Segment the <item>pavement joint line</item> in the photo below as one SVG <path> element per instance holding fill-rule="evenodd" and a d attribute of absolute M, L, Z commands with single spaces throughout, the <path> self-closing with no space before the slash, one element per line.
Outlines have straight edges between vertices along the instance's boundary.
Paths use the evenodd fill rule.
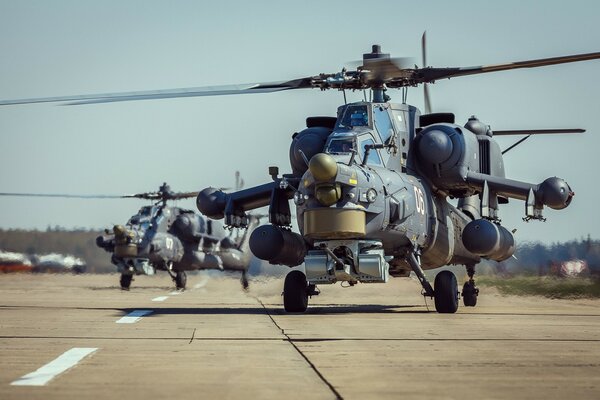
<path fill-rule="evenodd" d="M 537 338 L 430 338 L 376 338 L 372 337 L 366 338 L 362 337 L 352 338 L 297 338 L 292 340 L 296 343 L 326 342 L 331 341 L 366 341 L 409 342 L 512 342 L 517 342 L 530 343 L 534 342 L 547 343 L 600 343 L 600 339 L 559 339 Z M 0 335 L 0 339 L 85 339 L 108 340 L 140 340 L 140 337 L 132 337 L 112 336 L 108 337 L 96 336 L 30 336 Z M 194 337 L 194 341 L 288 341 L 288 338 L 262 337 Z M 147 337 L 143 340 L 181 340 L 183 337 Z"/>
<path fill-rule="evenodd" d="M 258 297 L 256 299 L 261 305 L 272 322 L 281 332 L 285 337 L 287 342 L 291 344 L 298 353 L 309 365 L 321 380 L 331 391 L 335 396 L 336 400 L 343 400 L 343 398 L 339 392 L 335 388 L 324 376 L 318 369 L 315 364 L 311 361 L 294 342 L 292 338 L 287 334 L 286 334 L 284 329 L 280 327 L 274 319 L 269 311 Z"/>
<path fill-rule="evenodd" d="M 195 336 L 196 330 L 196 328 L 194 328 L 192 335 L 188 344 L 191 344 L 193 341 Z"/>
<path fill-rule="evenodd" d="M 10 384 L 14 386 L 43 386 L 60 374 L 75 366 L 86 357 L 98 350 L 98 348 L 72 348 L 61 355 L 52 361 L 46 364 L 35 371 L 25 375 Z"/>
<path fill-rule="evenodd" d="M 135 323 L 141 319 L 142 317 L 152 313 L 154 311 L 150 310 L 134 310 L 125 316 L 116 321 L 116 323 Z"/>

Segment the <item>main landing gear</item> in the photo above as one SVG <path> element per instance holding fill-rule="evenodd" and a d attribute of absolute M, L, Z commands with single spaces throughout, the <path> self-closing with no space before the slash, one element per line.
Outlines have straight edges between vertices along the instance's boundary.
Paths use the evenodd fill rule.
<path fill-rule="evenodd" d="M 438 273 L 435 279 L 433 288 L 426 278 L 422 269 L 414 253 L 410 253 L 407 257 L 408 262 L 418 278 L 423 288 L 423 295 L 427 297 L 434 297 L 436 311 L 439 313 L 455 313 L 458 308 L 458 304 L 459 296 L 457 280 L 455 275 L 450 271 L 445 270 Z"/>
<path fill-rule="evenodd" d="M 174 271 L 173 267 L 173 263 L 169 262 L 167 265 L 167 271 L 175 284 L 177 290 L 185 290 L 187 282 L 187 276 L 185 271 Z"/>
<path fill-rule="evenodd" d="M 241 276 L 240 280 L 243 290 L 247 291 L 249 287 L 249 283 L 246 270 L 243 270 Z"/>
<path fill-rule="evenodd" d="M 477 303 L 477 298 L 480 290 L 476 287 L 475 282 L 473 278 L 475 271 L 474 265 L 468 265 L 466 266 L 468 277 L 469 275 L 469 280 L 464 284 L 462 292 L 462 296 L 464 305 L 468 307 L 474 307 Z"/>
<path fill-rule="evenodd" d="M 185 272 L 186 271 L 177 271 L 175 276 L 173 279 L 176 285 L 176 289 L 181 290 L 185 290 L 187 281 L 187 276 Z"/>
<path fill-rule="evenodd" d="M 133 275 L 132 274 L 128 274 L 122 273 L 120 279 L 120 285 L 122 290 L 126 290 L 128 291 L 130 289 L 131 283 L 133 279 Z"/>
<path fill-rule="evenodd" d="M 426 278 L 418 260 L 414 253 L 409 253 L 406 258 L 413 271 L 417 276 L 423 288 L 423 295 L 434 299 L 435 306 L 437 313 L 454 313 L 458 310 L 459 300 L 459 295 L 457 278 L 453 272 L 446 270 L 441 271 L 436 275 L 433 288 Z M 308 306 L 308 297 L 320 294 L 315 285 L 307 282 L 306 275 L 301 271 L 297 270 L 293 270 L 285 277 L 283 296 L 285 312 L 305 312 Z M 464 305 L 471 307 L 476 305 L 479 290 L 475 285 L 473 277 L 475 271 L 473 265 L 467 265 L 467 272 L 470 280 L 464 284 L 462 294 Z"/>

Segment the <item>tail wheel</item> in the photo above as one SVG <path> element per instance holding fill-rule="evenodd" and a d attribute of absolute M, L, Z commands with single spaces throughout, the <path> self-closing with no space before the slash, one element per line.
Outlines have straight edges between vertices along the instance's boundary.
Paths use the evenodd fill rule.
<path fill-rule="evenodd" d="M 122 290 L 129 290 L 133 277 L 133 275 L 129 274 L 122 274 L 120 278 L 120 285 Z"/>
<path fill-rule="evenodd" d="M 456 276 L 450 271 L 445 270 L 438 273 L 435 279 L 434 286 L 434 292 L 435 308 L 438 313 L 455 313 L 458 308 L 459 299 L 458 292 L 458 286 Z"/>
<path fill-rule="evenodd" d="M 302 271 L 294 270 L 287 274 L 284 284 L 284 290 L 283 294 L 285 311 L 290 312 L 305 312 L 308 306 L 308 285 L 306 276 Z"/>
<path fill-rule="evenodd" d="M 187 276 L 185 272 L 186 271 L 179 271 L 176 273 L 175 280 L 176 288 L 179 289 L 185 289 L 187 281 Z"/>

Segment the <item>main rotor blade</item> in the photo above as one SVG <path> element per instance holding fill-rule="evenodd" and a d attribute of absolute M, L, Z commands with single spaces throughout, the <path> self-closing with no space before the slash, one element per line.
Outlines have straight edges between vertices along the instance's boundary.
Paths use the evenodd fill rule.
<path fill-rule="evenodd" d="M 213 86 L 145 91 L 112 93 L 48 97 L 10 100 L 0 100 L 0 106 L 37 103 L 58 102 L 67 103 L 64 105 L 76 105 L 102 103 L 125 101 L 157 99 L 206 96 L 214 96 L 253 93 L 266 93 L 294 89 L 309 88 L 313 87 L 312 82 L 312 78 L 302 78 L 294 80 L 265 83 L 256 83 L 236 85 Z"/>
<path fill-rule="evenodd" d="M 83 195 L 61 194 L 51 194 L 29 193 L 0 193 L 0 196 L 6 196 L 29 197 L 40 197 L 63 198 L 71 198 L 94 199 L 110 199 L 123 198 L 128 196 L 104 195 Z"/>
<path fill-rule="evenodd" d="M 178 193 L 166 194 L 156 192 L 150 193 L 141 193 L 121 196 L 124 198 L 136 198 L 150 200 L 162 200 L 163 198 L 166 200 L 176 200 L 189 198 L 196 197 L 200 193 L 197 191 L 193 192 L 182 192 Z"/>
<path fill-rule="evenodd" d="M 441 79 L 492 72 L 524 68 L 532 68 L 551 65 L 598 59 L 600 58 L 600 51 L 594 53 L 590 53 L 533 60 L 520 61 L 502 64 L 482 66 L 464 67 L 434 68 L 423 68 L 414 70 L 415 74 L 414 83 L 421 83 L 432 82 L 436 80 Z"/>
<path fill-rule="evenodd" d="M 170 198 L 174 200 L 181 199 L 183 199 L 197 197 L 199 193 L 199 191 L 196 191 L 192 192 L 184 192 L 174 193 Z"/>
<path fill-rule="evenodd" d="M 424 101 L 424 110 L 426 114 L 432 113 L 432 107 L 430 97 L 429 88 L 427 83 L 423 83 Z M 421 45 L 422 55 L 422 66 L 423 68 L 427 67 L 427 60 L 426 53 L 427 55 L 426 44 L 426 31 L 424 31 L 422 37 Z"/>
<path fill-rule="evenodd" d="M 134 198 L 150 200 L 158 200 L 163 199 L 161 195 L 157 193 L 140 193 L 138 194 L 124 195 L 123 198 Z"/>
<path fill-rule="evenodd" d="M 583 129 L 576 128 L 572 129 L 548 129 L 526 130 L 493 130 L 493 136 L 512 135 L 526 135 L 549 134 L 562 134 L 579 133 L 583 133 L 587 130 Z"/>

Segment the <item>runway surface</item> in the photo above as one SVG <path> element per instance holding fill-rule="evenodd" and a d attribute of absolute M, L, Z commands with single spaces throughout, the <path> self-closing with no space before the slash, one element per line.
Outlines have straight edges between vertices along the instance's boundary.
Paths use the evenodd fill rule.
<path fill-rule="evenodd" d="M 359 285 L 355 287 L 323 286 L 321 295 L 313 298 L 307 314 L 285 314 L 282 309 L 282 280 L 251 281 L 251 290 L 244 294 L 237 280 L 199 275 L 188 277 L 188 290 L 177 295 L 167 275 L 136 278 L 129 293 L 118 288 L 118 275 L 51 275 L 9 274 L 0 276 L 0 399 L 227 399 L 371 399 L 393 398 L 416 399 L 600 399 L 600 300 L 561 301 L 530 297 L 502 297 L 492 290 L 483 290 L 476 308 L 461 307 L 456 315 L 441 315 L 426 306 L 417 281 L 409 279 L 394 279 L 388 284 Z"/>

